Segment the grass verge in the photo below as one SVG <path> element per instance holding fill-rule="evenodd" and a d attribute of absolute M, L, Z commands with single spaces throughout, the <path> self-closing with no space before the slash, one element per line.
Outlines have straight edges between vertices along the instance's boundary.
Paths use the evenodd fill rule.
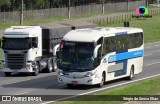
<path fill-rule="evenodd" d="M 110 89 L 99 92 L 98 92 L 95 94 L 92 95 L 122 95 L 122 97 L 125 95 L 152 95 L 160 93 L 160 84 L 159 86 L 160 81 L 160 77 L 153 77 L 155 78 L 148 79 L 141 81 L 125 85 L 118 87 L 117 87 Z M 80 96 L 82 97 L 78 97 L 70 99 L 70 101 L 64 101 L 56 102 L 56 104 L 94 104 L 92 103 L 97 104 L 121 104 L 125 102 L 126 101 L 100 101 L 101 98 L 94 96 Z M 93 100 L 95 101 L 92 101 Z"/>

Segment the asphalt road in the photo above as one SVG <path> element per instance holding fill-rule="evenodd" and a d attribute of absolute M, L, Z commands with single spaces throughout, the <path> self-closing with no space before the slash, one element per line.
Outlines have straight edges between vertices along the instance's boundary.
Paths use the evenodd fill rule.
<path fill-rule="evenodd" d="M 148 78 L 155 76 L 160 76 L 160 41 L 155 43 L 147 44 L 145 46 L 144 67 L 142 72 L 139 74 L 135 76 L 134 80 L 130 81 L 126 80 L 123 79 L 109 82 L 105 84 L 103 88 L 98 88 L 95 86 L 80 86 L 70 89 L 64 84 L 59 84 L 57 80 L 57 73 L 53 72 L 54 73 L 42 73 L 37 76 L 19 75 L 14 75 L 10 77 L 4 77 L 3 73 L 0 73 L 0 95 L 67 95 L 65 96 L 55 96 L 54 99 L 56 100 L 77 95 L 89 94 L 94 92 L 97 91 L 114 87 L 129 83 L 130 83 Z M 9 104 L 9 102 L 1 102 L 0 103 L 5 103 Z M 10 102 L 11 103 L 15 103 L 17 104 L 17 102 Z M 33 102 L 36 103 L 43 103 L 41 102 Z M 21 103 L 23 102 L 18 102 Z M 27 101 L 26 104 L 28 103 Z"/>

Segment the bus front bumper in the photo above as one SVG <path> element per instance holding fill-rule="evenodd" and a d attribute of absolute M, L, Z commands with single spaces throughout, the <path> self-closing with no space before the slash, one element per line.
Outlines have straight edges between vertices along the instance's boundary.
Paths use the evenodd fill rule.
<path fill-rule="evenodd" d="M 80 85 L 94 85 L 100 83 L 100 78 L 93 76 L 89 77 L 77 78 L 71 78 L 64 76 L 58 75 L 58 82 L 61 83 L 67 84 Z"/>

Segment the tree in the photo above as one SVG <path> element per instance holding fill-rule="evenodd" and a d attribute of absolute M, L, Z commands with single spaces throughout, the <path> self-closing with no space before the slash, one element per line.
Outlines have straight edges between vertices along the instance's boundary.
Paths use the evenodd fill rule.
<path fill-rule="evenodd" d="M 11 4 L 10 0 L 0 0 L 0 11 L 6 11 L 4 10 L 9 8 Z"/>

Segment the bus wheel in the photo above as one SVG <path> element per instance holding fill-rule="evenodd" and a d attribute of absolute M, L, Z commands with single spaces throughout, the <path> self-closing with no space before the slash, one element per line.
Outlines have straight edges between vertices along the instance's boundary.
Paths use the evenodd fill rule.
<path fill-rule="evenodd" d="M 11 76 L 11 72 L 5 72 L 5 74 L 4 72 L 5 76 Z"/>
<path fill-rule="evenodd" d="M 36 62 L 36 68 L 34 68 L 33 76 L 37 76 L 38 75 L 40 70 L 40 66 L 38 62 Z"/>
<path fill-rule="evenodd" d="M 102 87 L 104 85 L 105 81 L 105 74 L 103 72 L 101 81 L 98 85 L 98 87 Z"/>
<path fill-rule="evenodd" d="M 129 75 L 128 79 L 131 80 L 134 78 L 134 67 L 132 66 L 130 71 L 130 75 Z"/>

